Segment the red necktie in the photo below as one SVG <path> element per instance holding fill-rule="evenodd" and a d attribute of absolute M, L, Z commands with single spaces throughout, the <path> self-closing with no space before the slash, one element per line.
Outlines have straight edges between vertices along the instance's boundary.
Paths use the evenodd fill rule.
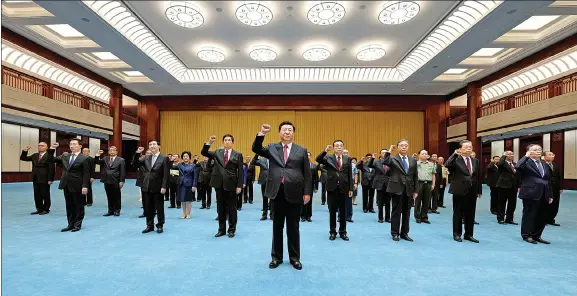
<path fill-rule="evenodd" d="M 466 165 L 469 172 L 470 173 L 472 173 L 471 162 L 470 164 L 470 160 L 467 156 L 466 161 Z"/>
<path fill-rule="evenodd" d="M 383 165 L 384 173 L 386 174 L 388 171 L 388 165 L 387 167 L 384 163 Z"/>
<path fill-rule="evenodd" d="M 42 156 L 39 152 L 38 157 L 38 161 L 40 161 L 42 157 Z"/>
<path fill-rule="evenodd" d="M 228 157 L 228 150 L 225 150 L 224 159 L 224 165 L 226 166 L 228 162 L 229 158 Z"/>
<path fill-rule="evenodd" d="M 337 167 L 340 172 L 341 170 L 341 158 L 339 155 L 337 158 Z"/>
<path fill-rule="evenodd" d="M 111 158 L 110 156 L 109 162 L 109 166 L 112 166 L 113 160 L 112 156 Z"/>
<path fill-rule="evenodd" d="M 288 146 L 286 143 L 283 147 L 283 153 L 284 163 L 286 166 L 286 163 L 288 159 Z M 282 184 L 284 184 L 284 176 L 282 176 L 281 181 Z"/>

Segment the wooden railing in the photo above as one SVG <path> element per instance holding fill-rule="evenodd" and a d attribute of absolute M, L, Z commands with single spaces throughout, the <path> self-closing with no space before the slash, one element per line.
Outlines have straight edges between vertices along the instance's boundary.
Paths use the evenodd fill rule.
<path fill-rule="evenodd" d="M 129 114 L 125 113 L 123 113 L 122 116 L 123 120 L 134 124 L 139 124 L 139 118 Z"/>
<path fill-rule="evenodd" d="M 468 115 L 465 111 L 465 113 L 460 114 L 453 117 L 449 118 L 449 126 L 454 125 L 468 121 L 467 120 Z"/>

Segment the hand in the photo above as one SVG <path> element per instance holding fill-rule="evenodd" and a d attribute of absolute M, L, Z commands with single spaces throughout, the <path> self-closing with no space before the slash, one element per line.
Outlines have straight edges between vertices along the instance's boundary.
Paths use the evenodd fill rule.
<path fill-rule="evenodd" d="M 416 199 L 418 196 L 418 194 L 416 193 L 413 194 L 413 199 Z"/>
<path fill-rule="evenodd" d="M 316 189 L 314 189 L 314 193 L 317 193 L 319 191 Z"/>
<path fill-rule="evenodd" d="M 119 184 L 119 188 L 123 188 L 124 182 L 120 182 Z"/>
<path fill-rule="evenodd" d="M 82 195 L 87 195 L 88 192 L 88 188 L 82 188 Z"/>
<path fill-rule="evenodd" d="M 53 182 L 54 181 L 48 181 L 48 185 L 51 185 Z"/>
<path fill-rule="evenodd" d="M 25 151 L 29 151 L 31 148 L 31 146 L 27 146 L 22 150 Z"/>
<path fill-rule="evenodd" d="M 214 136 L 210 136 L 208 143 L 211 145 L 216 141 L 216 136 L 212 135 Z"/>
<path fill-rule="evenodd" d="M 388 151 L 390 152 L 388 153 L 393 153 L 391 152 L 395 149 L 395 145 L 391 145 Z"/>
<path fill-rule="evenodd" d="M 455 154 L 460 155 L 461 155 L 461 150 L 460 149 L 456 149 L 455 152 Z"/>
<path fill-rule="evenodd" d="M 348 196 L 351 197 L 353 196 L 353 191 L 349 191 Z"/>
<path fill-rule="evenodd" d="M 563 194 L 563 190 L 560 190 L 560 194 Z"/>
<path fill-rule="evenodd" d="M 246 188 L 246 184 L 243 184 L 243 188 Z"/>
<path fill-rule="evenodd" d="M 166 188 L 161 188 L 161 189 L 160 193 L 163 194 L 167 193 L 166 192 Z"/>
<path fill-rule="evenodd" d="M 263 124 L 261 128 L 261 132 L 262 134 L 266 134 L 271 130 L 271 126 L 268 124 Z"/>
<path fill-rule="evenodd" d="M 373 159 L 376 159 L 377 158 L 377 154 L 375 153 L 373 153 L 372 156 Z"/>
<path fill-rule="evenodd" d="M 196 187 L 192 187 L 192 192 L 196 192 Z"/>
<path fill-rule="evenodd" d="M 242 192 L 242 188 L 238 187 L 237 186 L 236 193 L 239 194 Z"/>
<path fill-rule="evenodd" d="M 94 179 L 95 178 L 90 178 L 90 183 L 93 183 Z"/>
<path fill-rule="evenodd" d="M 433 183 L 431 187 L 431 192 L 433 192 L 435 188 L 435 186 Z"/>
<path fill-rule="evenodd" d="M 333 147 L 331 146 L 333 145 L 327 145 L 325 149 L 325 152 L 327 152 L 331 151 Z"/>
<path fill-rule="evenodd" d="M 357 190 L 358 189 L 358 185 L 356 184 L 354 184 L 354 190 Z"/>
<path fill-rule="evenodd" d="M 99 150 L 97 154 L 98 155 L 104 154 L 104 151 L 103 150 Z"/>
<path fill-rule="evenodd" d="M 520 192 L 520 188 L 518 188 L 517 190 L 518 194 Z"/>
<path fill-rule="evenodd" d="M 67 156 L 70 154 L 67 152 L 65 152 L 61 155 L 63 156 Z"/>
<path fill-rule="evenodd" d="M 196 156 L 195 155 L 194 160 L 198 160 L 199 158 L 200 157 Z"/>
<path fill-rule="evenodd" d="M 308 204 L 309 201 L 310 203 L 310 195 L 303 195 L 303 198 L 304 204 Z"/>
<path fill-rule="evenodd" d="M 530 157 L 531 153 L 531 151 L 527 151 L 525 155 L 526 157 Z"/>
<path fill-rule="evenodd" d="M 59 143 L 54 143 L 50 146 L 54 149 L 55 149 L 59 147 Z"/>
<path fill-rule="evenodd" d="M 477 194 L 477 198 L 481 198 L 482 196 L 482 194 Z"/>
<path fill-rule="evenodd" d="M 549 202 L 547 203 L 551 204 L 553 201 L 553 199 L 551 198 L 549 198 Z"/>
<path fill-rule="evenodd" d="M 144 147 L 138 147 L 136 153 L 140 153 L 139 154 L 143 152 L 144 151 Z"/>

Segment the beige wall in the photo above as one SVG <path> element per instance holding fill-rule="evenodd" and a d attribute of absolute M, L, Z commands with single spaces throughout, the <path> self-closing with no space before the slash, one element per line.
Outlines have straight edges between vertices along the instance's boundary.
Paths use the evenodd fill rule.
<path fill-rule="evenodd" d="M 454 142 L 455 139 L 450 139 L 458 136 L 462 136 L 467 134 L 467 129 L 466 122 L 462 123 L 461 123 L 447 127 L 447 136 L 448 142 Z"/>
<path fill-rule="evenodd" d="M 31 172 L 31 162 L 24 162 L 19 160 L 21 152 L 25 146 L 29 146 L 33 147 L 29 150 L 29 155 L 33 153 L 37 152 L 37 148 L 39 136 L 39 129 L 10 124 L 6 123 L 2 123 L 2 172 Z"/>
<path fill-rule="evenodd" d="M 564 140 L 564 179 L 577 179 L 577 130 L 572 130 L 570 131 L 565 131 Z"/>

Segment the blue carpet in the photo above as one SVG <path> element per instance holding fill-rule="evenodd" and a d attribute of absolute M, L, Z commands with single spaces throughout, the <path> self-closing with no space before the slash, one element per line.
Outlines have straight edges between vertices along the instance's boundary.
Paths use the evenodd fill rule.
<path fill-rule="evenodd" d="M 563 195 L 558 221 L 563 227 L 547 227 L 543 236 L 551 245 L 529 245 L 520 239 L 520 226 L 499 225 L 488 210 L 488 191 L 478 205 L 475 237 L 481 240 L 480 244 L 454 242 L 451 233 L 451 196 L 446 197 L 447 209 L 441 209 L 441 215 L 430 215 L 431 225 L 411 223 L 411 235 L 416 242 L 393 242 L 389 235 L 390 224 L 377 224 L 375 214 L 363 214 L 360 205 L 354 207 L 354 222 L 347 225 L 351 241 L 328 241 L 328 209 L 320 204 L 320 194 L 314 196 L 313 223 L 301 223 L 301 247 L 303 271 L 296 271 L 289 265 L 285 246 L 285 263 L 275 270 L 269 270 L 272 228 L 270 220 L 259 222 L 261 205 L 260 188 L 255 185 L 255 204 L 245 204 L 239 215 L 237 235 L 234 239 L 213 237 L 217 229 L 214 199 L 212 210 L 199 210 L 200 203 L 194 203 L 191 220 L 180 220 L 181 209 L 166 209 L 165 234 L 140 234 L 146 221 L 136 218 L 141 212 L 135 180 L 130 180 L 123 190 L 123 208 L 121 217 L 101 217 L 107 211 L 103 185 L 95 182 L 95 203 L 87 212 L 82 231 L 75 233 L 60 233 L 60 229 L 66 226 L 63 193 L 52 186 L 52 212 L 47 216 L 28 215 L 33 210 L 32 187 L 30 183 L 2 184 L 2 295 L 12 296 L 57 295 L 124 295 L 324 295 L 511 295 L 577 295 L 577 213 L 577 192 L 568 191 Z M 519 203 L 516 213 L 516 221 L 521 222 L 521 207 Z"/>

